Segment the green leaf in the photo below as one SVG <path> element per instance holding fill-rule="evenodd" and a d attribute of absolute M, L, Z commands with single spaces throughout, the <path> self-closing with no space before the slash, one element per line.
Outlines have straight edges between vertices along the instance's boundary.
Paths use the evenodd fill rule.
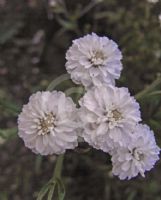
<path fill-rule="evenodd" d="M 136 196 L 136 191 L 130 191 L 130 195 L 128 196 L 127 200 L 134 200 Z"/>
<path fill-rule="evenodd" d="M 18 33 L 19 30 L 22 26 L 22 22 L 18 21 L 7 21 L 3 23 L 2 23 L 0 27 L 0 44 L 4 44 L 14 36 Z"/>
<path fill-rule="evenodd" d="M 0 99 L 0 107 L 1 107 L 5 110 L 15 115 L 18 115 L 20 111 L 20 107 L 14 103 L 8 100 L 4 99 Z"/>
<path fill-rule="evenodd" d="M 51 181 L 50 181 L 45 185 L 44 186 L 41 190 L 38 195 L 37 200 L 42 200 L 45 196 L 49 190 L 50 189 Z"/>
<path fill-rule="evenodd" d="M 49 189 L 48 198 L 47 200 L 52 200 L 52 196 L 53 197 L 56 184 L 56 182 L 54 182 L 53 185 L 52 184 L 50 191 Z"/>
<path fill-rule="evenodd" d="M 58 186 L 57 184 L 58 190 L 58 200 L 64 200 L 65 196 L 65 187 L 61 179 L 57 179 L 57 182 Z"/>
<path fill-rule="evenodd" d="M 147 87 L 143 90 L 137 94 L 135 96 L 136 99 L 139 100 L 146 97 L 148 94 L 154 92 L 156 87 L 158 87 L 161 83 L 161 75 L 159 74 L 158 74 L 156 79 Z"/>
<path fill-rule="evenodd" d="M 5 140 L 8 140 L 16 136 L 17 134 L 17 128 L 11 128 L 7 129 L 0 129 L 0 137 Z"/>
<path fill-rule="evenodd" d="M 161 130 L 161 126 L 160 122 L 153 119 L 150 119 L 149 122 L 150 124 L 154 129 Z"/>
<path fill-rule="evenodd" d="M 71 23 L 71 21 L 67 21 L 59 17 L 58 19 L 57 17 L 57 19 L 61 26 L 65 28 L 67 30 L 75 30 L 77 26 L 77 24 L 76 23 L 72 21 Z"/>
<path fill-rule="evenodd" d="M 156 113 L 154 117 L 159 121 L 161 120 L 161 109 L 158 108 L 158 112 Z"/>
<path fill-rule="evenodd" d="M 156 95 L 161 95 L 161 91 L 159 90 L 152 92 L 147 95 L 151 96 Z"/>

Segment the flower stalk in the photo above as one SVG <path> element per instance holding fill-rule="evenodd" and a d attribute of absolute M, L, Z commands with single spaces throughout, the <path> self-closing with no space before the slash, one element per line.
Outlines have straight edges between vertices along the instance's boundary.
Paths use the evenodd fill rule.
<path fill-rule="evenodd" d="M 55 167 L 53 176 L 49 181 L 40 191 L 38 195 L 37 200 L 41 200 L 47 195 L 48 197 L 47 200 L 51 200 L 54 194 L 56 188 L 57 190 L 58 196 L 58 200 L 63 200 L 65 196 L 65 191 L 64 186 L 61 179 L 62 173 L 63 162 L 64 158 L 64 154 L 62 154 L 58 156 Z M 47 194 L 48 192 L 48 195 Z"/>
<path fill-rule="evenodd" d="M 153 92 L 154 89 L 161 84 L 161 75 L 159 74 L 157 78 L 153 83 L 152 81 L 152 84 L 147 87 L 143 90 L 137 94 L 135 96 L 136 99 L 139 100 L 143 98 L 148 94 L 151 92 Z"/>
<path fill-rule="evenodd" d="M 64 154 L 62 154 L 58 156 L 56 163 L 55 169 L 54 170 L 53 179 L 61 179 L 62 171 L 63 164 L 64 158 Z"/>

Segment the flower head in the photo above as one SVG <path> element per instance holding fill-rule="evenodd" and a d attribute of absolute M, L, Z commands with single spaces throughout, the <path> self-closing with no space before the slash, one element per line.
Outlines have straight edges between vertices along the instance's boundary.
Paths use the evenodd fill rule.
<path fill-rule="evenodd" d="M 34 152 L 44 155 L 53 154 L 60 154 L 64 153 L 66 149 L 72 149 L 77 146 L 76 117 L 76 109 L 75 105 L 70 97 L 65 97 L 65 94 L 62 92 L 52 91 L 54 92 L 44 92 L 38 92 L 34 94 L 30 97 L 28 105 L 24 105 L 22 112 L 19 116 L 18 121 L 19 136 L 24 140 L 25 145 L 29 148 Z"/>
<path fill-rule="evenodd" d="M 115 82 L 114 80 L 119 78 L 122 67 L 122 65 L 120 61 L 122 57 L 121 53 L 116 43 L 106 37 L 100 37 L 93 33 L 91 35 L 89 34 L 81 38 L 77 39 L 73 41 L 73 44 L 69 49 L 66 54 L 67 63 L 66 64 L 66 68 L 69 74 L 71 74 L 71 77 L 74 82 L 78 84 L 82 84 L 86 87 L 90 87 L 94 85 L 100 85 L 103 83 L 114 84 Z"/>
<path fill-rule="evenodd" d="M 139 106 L 133 97 L 132 98 L 126 88 L 119 88 L 112 86 L 103 86 L 100 88 L 93 88 L 90 90 L 88 90 L 84 97 L 80 101 L 81 107 L 79 113 L 81 124 L 82 122 L 83 131 L 82 135 L 85 141 L 96 148 L 101 149 L 106 152 L 110 152 L 110 149 L 114 148 L 115 143 L 125 147 L 131 139 L 130 133 L 131 135 L 131 130 L 140 119 L 140 115 Z"/>
<path fill-rule="evenodd" d="M 128 147 L 119 147 L 115 150 L 114 150 L 112 154 L 113 174 L 119 176 L 120 179 L 126 179 L 126 178 L 130 179 L 136 176 L 140 173 L 144 178 L 144 172 L 149 170 L 153 168 L 154 165 L 159 158 L 159 154 L 160 150 L 158 146 L 156 144 L 153 132 L 150 130 L 148 126 L 139 124 L 135 127 L 134 137 L 132 137 L 132 141 L 126 146 Z"/>

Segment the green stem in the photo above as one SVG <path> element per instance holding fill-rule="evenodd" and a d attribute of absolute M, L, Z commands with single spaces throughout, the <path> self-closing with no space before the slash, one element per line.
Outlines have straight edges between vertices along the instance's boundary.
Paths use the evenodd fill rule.
<path fill-rule="evenodd" d="M 61 181 L 62 168 L 63 166 L 64 155 L 62 154 L 63 155 L 59 155 L 57 159 L 55 167 L 53 176 L 47 184 L 43 186 L 38 195 L 37 200 L 42 200 L 47 194 L 49 191 L 48 198 L 49 199 L 51 199 L 54 193 L 55 187 L 58 181 Z"/>
<path fill-rule="evenodd" d="M 157 86 L 161 84 L 161 75 L 158 75 L 158 77 L 152 84 L 147 87 L 142 91 L 135 95 L 135 97 L 138 101 L 138 99 L 142 99 L 146 94 L 153 91 Z"/>
<path fill-rule="evenodd" d="M 54 170 L 53 179 L 61 179 L 62 170 L 64 158 L 64 154 L 60 155 L 59 155 L 57 159 L 55 169 Z"/>

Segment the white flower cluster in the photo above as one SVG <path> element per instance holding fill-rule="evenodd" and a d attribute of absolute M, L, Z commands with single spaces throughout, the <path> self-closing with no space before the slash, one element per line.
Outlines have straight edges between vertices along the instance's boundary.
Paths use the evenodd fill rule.
<path fill-rule="evenodd" d="M 73 45 L 69 49 L 66 54 L 67 63 L 66 68 L 72 79 L 76 84 L 81 84 L 86 88 L 86 92 L 79 102 L 80 108 L 76 108 L 76 106 L 70 97 L 66 97 L 64 93 L 55 91 L 51 92 L 38 92 L 30 97 L 29 103 L 23 107 L 23 110 L 18 119 L 19 135 L 24 141 L 26 146 L 30 148 L 34 152 L 44 155 L 53 154 L 62 154 L 68 149 L 74 149 L 78 144 L 78 137 L 82 137 L 88 144 L 95 148 L 110 154 L 112 157 L 113 174 L 119 176 L 120 179 L 130 179 L 140 174 L 144 177 L 144 172 L 151 169 L 159 158 L 160 149 L 156 144 L 154 135 L 147 125 L 140 124 L 141 120 L 139 104 L 136 102 L 135 98 L 131 96 L 127 88 L 119 88 L 115 86 L 115 79 L 119 78 L 121 73 L 122 65 L 121 61 L 122 55 L 116 43 L 106 37 L 100 37 L 93 33 L 73 41 Z"/>

